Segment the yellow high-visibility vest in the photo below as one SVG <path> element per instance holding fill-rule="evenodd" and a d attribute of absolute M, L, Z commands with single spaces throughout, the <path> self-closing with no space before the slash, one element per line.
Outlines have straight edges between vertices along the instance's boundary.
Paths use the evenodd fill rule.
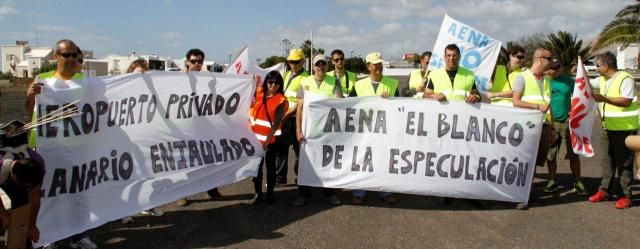
<path fill-rule="evenodd" d="M 441 68 L 431 72 L 430 77 L 431 81 L 433 84 L 434 90 L 433 88 L 434 93 L 441 93 L 446 96 L 447 100 L 454 101 L 464 101 L 471 91 L 474 83 L 474 73 L 471 71 L 461 67 L 459 67 L 455 76 L 453 85 L 447 73 L 445 68 Z"/>
<path fill-rule="evenodd" d="M 365 78 L 360 80 L 356 82 L 355 87 L 356 92 L 358 96 L 380 96 L 383 92 L 387 92 L 391 96 L 395 96 L 396 90 L 397 92 L 398 81 L 387 76 L 383 76 L 379 85 L 376 90 L 374 90 L 370 77 Z"/>
<path fill-rule="evenodd" d="M 621 107 L 609 104 L 603 102 L 598 104 L 603 121 L 603 126 L 606 130 L 617 131 L 621 131 L 638 130 L 638 111 L 637 98 L 634 97 L 630 106 L 626 107 Z M 615 76 L 608 88 L 606 84 L 607 79 L 603 76 L 599 77 L 600 94 L 607 97 L 621 97 L 621 94 L 620 90 L 624 79 L 629 78 L 633 79 L 629 73 L 620 70 Z M 635 92 L 635 83 L 633 87 Z"/>

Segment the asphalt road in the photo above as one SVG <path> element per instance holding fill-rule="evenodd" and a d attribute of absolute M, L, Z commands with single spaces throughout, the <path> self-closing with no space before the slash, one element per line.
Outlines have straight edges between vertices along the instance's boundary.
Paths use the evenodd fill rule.
<path fill-rule="evenodd" d="M 296 196 L 296 189 L 293 185 L 277 188 L 275 205 L 251 206 L 252 182 L 248 180 L 219 188 L 226 199 L 219 201 L 209 201 L 205 193 L 191 197 L 192 204 L 186 207 L 179 207 L 171 203 L 160 207 L 166 214 L 160 217 L 134 217 L 134 222 L 129 224 L 114 221 L 90 232 L 91 238 L 102 248 L 323 248 L 637 248 L 640 244 L 640 200 L 636 194 L 635 207 L 625 210 L 615 210 L 613 202 L 589 203 L 586 196 L 578 196 L 572 192 L 572 181 L 567 161 L 561 160 L 559 164 L 560 182 L 563 187 L 557 194 L 544 194 L 542 190 L 546 176 L 546 168 L 539 168 L 534 182 L 534 190 L 545 203 L 533 206 L 528 210 L 516 210 L 513 204 L 489 201 L 484 202 L 484 208 L 478 208 L 459 200 L 448 206 L 444 206 L 438 197 L 397 194 L 398 204 L 390 206 L 369 192 L 364 206 L 350 205 L 351 195 L 347 190 L 338 193 L 344 205 L 334 207 L 325 202 L 319 192 L 313 192 L 313 201 L 305 207 L 295 207 L 291 205 Z M 600 172 L 600 154 L 593 158 L 583 160 L 582 168 L 585 183 L 590 193 L 597 189 Z M 594 138 L 602 133 L 601 128 L 596 124 Z M 289 181 L 294 183 L 294 175 L 290 169 Z M 636 181 L 634 189 L 637 193 L 640 188 Z M 60 248 L 65 248 L 69 241 L 65 241 Z"/>

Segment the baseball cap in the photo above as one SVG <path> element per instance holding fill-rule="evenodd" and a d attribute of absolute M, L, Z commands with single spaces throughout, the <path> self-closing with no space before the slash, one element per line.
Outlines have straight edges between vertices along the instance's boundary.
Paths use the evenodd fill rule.
<path fill-rule="evenodd" d="M 298 61 L 304 59 L 304 54 L 302 50 L 303 49 L 291 49 L 289 55 L 287 58 L 288 61 Z"/>
<path fill-rule="evenodd" d="M 383 63 L 384 61 L 380 53 L 378 52 L 372 52 L 367 55 L 365 60 L 367 64 L 374 64 Z"/>
<path fill-rule="evenodd" d="M 314 66 L 317 62 L 321 61 L 325 61 L 323 62 L 327 63 L 327 59 L 325 55 L 317 55 L 313 58 L 312 62 Z"/>

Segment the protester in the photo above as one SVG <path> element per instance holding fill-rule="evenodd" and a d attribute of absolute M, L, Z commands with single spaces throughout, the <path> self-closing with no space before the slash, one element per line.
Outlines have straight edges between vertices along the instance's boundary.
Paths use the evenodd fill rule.
<path fill-rule="evenodd" d="M 492 74 L 491 81 L 491 88 L 487 91 L 486 96 L 491 99 L 491 104 L 512 107 L 512 86 L 510 81 L 508 80 L 506 67 L 503 65 L 496 65 Z"/>
<path fill-rule="evenodd" d="M 284 74 L 284 88 L 283 90 L 289 104 L 289 108 L 284 117 L 282 129 L 283 133 L 281 136 L 276 137 L 277 148 L 276 157 L 276 184 L 287 184 L 289 146 L 292 146 L 295 154 L 295 160 L 294 169 L 298 169 L 299 144 L 296 138 L 296 123 L 295 119 L 296 115 L 297 94 L 300 87 L 301 83 L 309 74 L 303 67 L 304 59 L 304 52 L 300 49 L 292 49 L 287 58 L 287 62 L 289 66 L 289 70 Z"/>
<path fill-rule="evenodd" d="M 533 63 L 530 69 L 526 70 L 516 77 L 513 83 L 513 106 L 516 107 L 537 110 L 545 114 L 536 161 L 536 166 L 544 166 L 549 148 L 552 128 L 550 124 L 552 120 L 549 112 L 550 90 L 550 83 L 544 76 L 544 72 L 548 70 L 552 62 L 557 61 L 549 50 L 542 48 L 538 48 L 534 53 Z M 535 200 L 533 192 L 530 195 L 529 202 L 525 203 L 519 203 L 515 208 L 522 209 L 528 209 L 529 203 Z"/>
<path fill-rule="evenodd" d="M 526 68 L 524 67 L 525 59 L 525 52 L 526 52 L 524 48 L 518 45 L 513 45 L 508 52 L 509 56 L 508 77 L 509 82 L 513 83 L 518 75 L 522 74 Z"/>
<path fill-rule="evenodd" d="M 41 93 L 42 89 L 42 83 L 38 81 L 52 78 L 59 80 L 54 87 L 61 88 L 69 88 L 69 85 L 64 81 L 71 80 L 78 80 L 84 77 L 81 73 L 83 59 L 81 50 L 73 41 L 66 39 L 57 41 L 53 50 L 53 57 L 57 65 L 56 70 L 39 74 L 29 87 L 27 93 L 26 110 L 29 117 L 37 118 L 34 114 L 35 100 L 35 96 Z M 70 246 L 72 248 L 93 249 L 98 247 L 89 237 L 86 231 L 79 234 L 72 236 Z M 29 146 L 34 149 L 37 145 L 35 128 L 29 137 Z"/>
<path fill-rule="evenodd" d="M 352 91 L 357 80 L 356 74 L 345 69 L 345 58 L 344 54 L 342 50 L 336 49 L 331 52 L 331 61 L 334 66 L 334 70 L 327 73 L 327 75 L 334 77 L 336 80 L 342 87 L 342 92 L 345 97 L 349 96 L 350 92 Z"/>
<path fill-rule="evenodd" d="M 205 56 L 204 52 L 202 50 L 195 48 L 189 50 L 186 54 L 185 58 L 186 72 L 195 72 L 208 71 L 205 69 L 203 67 Z M 212 200 L 221 200 L 223 197 L 218 190 L 218 188 L 214 188 L 207 191 L 208 196 Z M 189 203 L 186 197 L 176 201 L 176 205 L 181 206 L 187 206 Z"/>
<path fill-rule="evenodd" d="M 454 44 L 450 44 L 445 47 L 444 51 L 445 67 L 436 70 L 431 73 L 426 87 L 424 91 L 423 98 L 431 98 L 441 102 L 448 101 L 464 101 L 467 103 L 476 103 L 480 101 L 481 97 L 476 87 L 474 73 L 467 69 L 459 66 L 460 58 L 460 50 L 458 46 Z M 482 207 L 481 203 L 475 200 L 467 199 L 467 203 L 477 207 Z M 445 197 L 442 204 L 448 205 L 452 203 L 455 198 Z"/>
<path fill-rule="evenodd" d="M 4 193 L 8 196 L 11 201 L 11 208 L 15 209 L 21 206 L 30 204 L 30 217 L 27 230 L 28 238 L 34 242 L 38 242 L 40 234 L 38 227 L 36 227 L 38 214 L 40 207 L 42 184 L 45 172 L 45 166 L 44 161 L 41 156 L 31 149 L 27 148 L 27 133 L 18 134 L 14 136 L 11 132 L 25 125 L 22 121 L 12 121 L 7 123 L 0 125 L 0 187 Z M 4 228 L 8 229 L 12 221 L 8 212 L 2 201 L 0 201 L 0 216 Z"/>
<path fill-rule="evenodd" d="M 619 71 L 616 62 L 616 57 L 610 51 L 596 56 L 596 64 L 597 70 L 600 75 L 598 79 L 599 93 L 594 93 L 594 98 L 599 104 L 603 127 L 606 131 L 606 139 L 608 143 L 608 153 L 610 161 L 604 160 L 602 164 L 602 180 L 598 191 L 589 198 L 589 202 L 601 202 L 611 198 L 613 183 L 619 183 L 622 188 L 622 194 L 613 206 L 619 210 L 631 207 L 631 187 L 633 179 L 633 167 L 634 153 L 625 146 L 624 142 L 627 137 L 636 134 L 638 129 L 638 108 L 636 98 L 636 92 L 634 79 L 628 72 Z M 617 171 L 620 178 L 616 181 L 613 179 Z"/>
<path fill-rule="evenodd" d="M 312 59 L 313 67 L 313 75 L 302 80 L 297 96 L 298 100 L 297 104 L 296 125 L 296 134 L 298 143 L 305 142 L 304 135 L 302 131 L 303 107 L 305 91 L 315 94 L 327 97 L 343 98 L 342 88 L 339 83 L 335 78 L 326 74 L 328 62 L 324 55 L 317 55 Z M 311 187 L 298 184 L 298 198 L 292 203 L 296 206 L 304 206 L 309 202 L 311 195 Z M 337 197 L 334 189 L 326 188 L 321 188 L 324 196 L 331 205 L 340 205 L 341 201 Z"/>
<path fill-rule="evenodd" d="M 399 98 L 398 81 L 389 77 L 383 75 L 383 63 L 384 61 L 381 54 L 377 52 L 373 52 L 366 55 L 365 62 L 370 73 L 369 77 L 363 79 L 356 82 L 354 90 L 351 92 L 351 96 L 380 96 L 387 97 L 391 96 Z M 352 204 L 357 205 L 362 205 L 367 191 L 365 190 L 352 190 L 352 196 L 353 194 Z M 390 204 L 394 204 L 398 201 L 388 192 L 378 192 L 379 197 Z"/>
<path fill-rule="evenodd" d="M 571 107 L 571 98 L 576 79 L 562 73 L 562 69 L 560 61 L 554 61 L 545 73 L 550 83 L 551 91 L 551 98 L 550 102 L 552 113 L 553 129 L 560 134 L 555 141 L 551 141 L 549 151 L 547 157 L 548 175 L 548 181 L 543 191 L 549 193 L 555 192 L 559 188 L 557 176 L 557 163 L 556 159 L 561 147 L 562 141 L 564 141 L 566 149 L 565 159 L 570 160 L 570 168 L 574 178 L 574 182 L 573 187 L 576 194 L 585 195 L 586 191 L 581 178 L 580 157 L 573 152 L 572 144 L 568 124 Z"/>
<path fill-rule="evenodd" d="M 275 71 L 271 71 L 266 75 L 261 87 L 257 89 L 255 101 L 250 111 L 250 115 L 252 130 L 255 132 L 258 139 L 266 150 L 265 155 L 259 165 L 257 176 L 253 178 L 255 194 L 253 204 L 259 204 L 263 201 L 262 188 L 262 183 L 263 173 L 262 166 L 264 162 L 267 173 L 267 189 L 266 200 L 268 204 L 274 203 L 274 189 L 276 178 L 276 152 L 277 150 L 276 137 L 282 134 L 280 127 L 285 113 L 288 109 L 288 103 L 284 95 L 283 87 L 284 83 L 283 79 L 279 72 Z"/>
<path fill-rule="evenodd" d="M 425 87 L 429 79 L 430 70 L 428 70 L 428 67 L 432 54 L 430 51 L 426 51 L 421 54 L 420 61 L 420 69 L 412 71 L 409 75 L 407 82 L 409 89 L 407 90 L 401 90 L 401 92 L 407 92 L 405 93 L 401 93 L 401 95 L 409 97 L 415 96 L 421 98 Z"/>

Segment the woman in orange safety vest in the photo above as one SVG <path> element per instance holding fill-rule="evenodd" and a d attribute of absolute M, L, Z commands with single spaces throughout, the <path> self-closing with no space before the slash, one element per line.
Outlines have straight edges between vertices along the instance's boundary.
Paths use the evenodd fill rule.
<path fill-rule="evenodd" d="M 260 164 L 257 177 L 253 178 L 255 194 L 253 204 L 259 204 L 263 201 L 262 190 L 262 164 L 265 163 L 267 172 L 267 190 L 266 201 L 270 204 L 274 202 L 273 195 L 276 176 L 276 167 L 275 162 L 276 160 L 275 137 L 281 135 L 281 122 L 288 107 L 288 103 L 283 90 L 283 86 L 284 80 L 278 71 L 271 71 L 266 76 L 261 86 L 256 91 L 256 96 L 253 104 L 250 110 L 250 120 L 252 129 L 263 146 L 267 151 Z"/>

